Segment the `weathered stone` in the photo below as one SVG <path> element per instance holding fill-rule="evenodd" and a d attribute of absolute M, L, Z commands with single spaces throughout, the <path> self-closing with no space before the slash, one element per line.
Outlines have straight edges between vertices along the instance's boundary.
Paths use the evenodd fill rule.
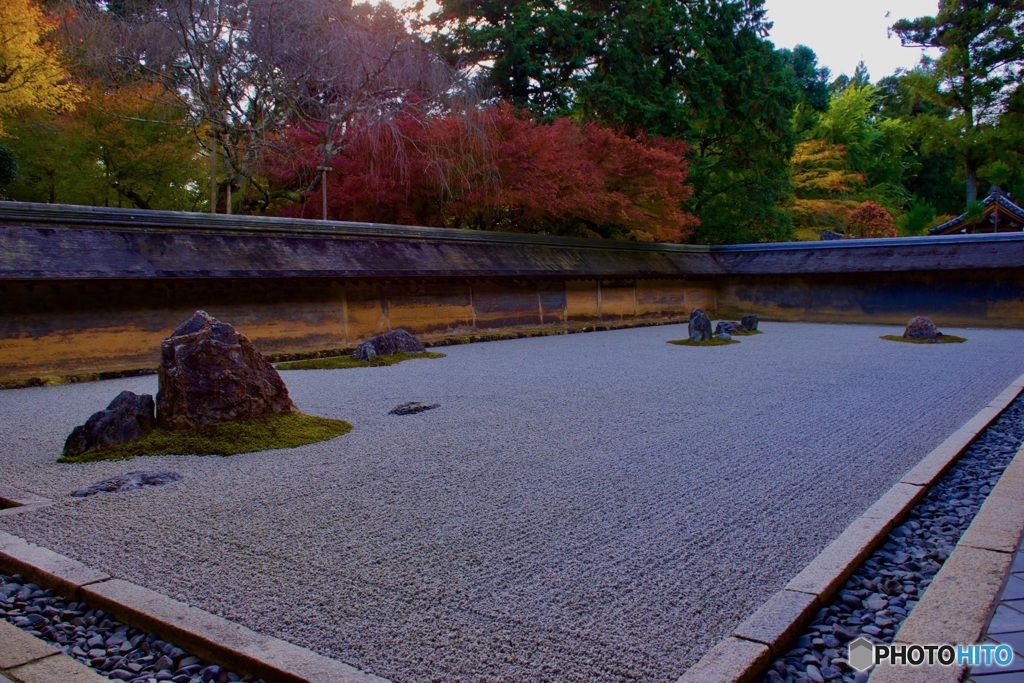
<path fill-rule="evenodd" d="M 691 313 L 688 326 L 689 338 L 692 341 L 706 341 L 712 339 L 711 325 L 710 320 L 703 310 L 698 308 L 693 310 Z"/>
<path fill-rule="evenodd" d="M 101 493 L 117 493 L 151 487 L 161 486 L 179 481 L 182 477 L 179 473 L 168 471 L 136 471 L 106 479 L 75 491 L 71 495 L 75 497 L 85 497 Z"/>
<path fill-rule="evenodd" d="M 397 415 L 406 415 L 419 413 L 439 407 L 439 404 L 430 404 L 419 402 L 408 402 L 400 405 L 390 411 L 390 414 Z"/>
<path fill-rule="evenodd" d="M 216 320 L 203 311 L 197 311 L 191 318 L 178 328 L 163 342 L 157 399 L 157 421 L 159 426 L 172 429 L 191 428 L 207 423 L 254 419 L 268 415 L 292 412 L 296 409 L 278 372 L 260 353 L 246 336 L 235 331 L 231 325 Z"/>
<path fill-rule="evenodd" d="M 716 326 L 714 333 L 716 336 L 723 333 L 730 335 L 736 332 L 740 327 L 739 323 L 727 321 L 719 321 Z"/>
<path fill-rule="evenodd" d="M 841 240 L 845 238 L 845 235 L 831 230 L 823 230 L 820 235 L 820 240 L 825 241 L 837 240 Z"/>
<path fill-rule="evenodd" d="M 402 328 L 398 328 L 372 338 L 359 345 L 354 354 L 357 359 L 364 361 L 368 361 L 378 356 L 385 356 L 403 352 L 408 353 L 421 353 L 425 351 L 423 344 L 408 331 Z"/>
<path fill-rule="evenodd" d="M 73 457 L 88 451 L 101 449 L 139 439 L 149 433 L 155 427 L 154 400 L 150 394 L 138 395 L 128 391 L 122 391 L 105 409 L 94 414 L 82 425 L 76 426 L 67 439 L 63 451 L 64 457 Z"/>
<path fill-rule="evenodd" d="M 732 341 L 732 336 L 725 332 L 715 333 L 714 338 L 719 339 L 727 341 Z"/>
<path fill-rule="evenodd" d="M 907 324 L 902 338 L 925 340 L 935 339 L 942 335 L 937 330 L 933 321 L 926 317 L 917 316 L 911 319 Z"/>
<path fill-rule="evenodd" d="M 741 320 L 741 324 L 744 330 L 752 331 L 756 331 L 758 328 L 758 316 L 754 314 L 749 314 L 743 316 Z"/>

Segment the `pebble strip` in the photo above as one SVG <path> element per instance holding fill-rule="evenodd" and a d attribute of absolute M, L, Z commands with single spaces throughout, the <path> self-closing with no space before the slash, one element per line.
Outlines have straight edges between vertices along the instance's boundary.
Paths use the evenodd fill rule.
<path fill-rule="evenodd" d="M 65 653 L 111 679 L 136 683 L 150 683 L 166 681 L 173 683 L 194 683 L 263 682 L 251 675 L 242 676 L 201 660 L 153 634 L 148 634 L 120 622 L 101 610 L 93 609 L 83 602 L 71 602 L 35 584 L 26 582 L 22 576 L 0 573 L 0 615 L 14 625 L 50 643 Z"/>
<path fill-rule="evenodd" d="M 819 611 L 816 619 L 798 640 L 795 648 L 774 662 L 763 683 L 823 683 L 830 681 L 865 683 L 871 671 L 858 672 L 847 665 L 847 643 L 862 635 L 875 643 L 890 644 L 903 621 L 936 575 L 1024 440 L 1024 398 L 1018 398 L 965 452 L 951 469 L 910 512 L 907 521 L 892 531 L 883 547 L 874 553 L 848 581 L 831 605 Z"/>

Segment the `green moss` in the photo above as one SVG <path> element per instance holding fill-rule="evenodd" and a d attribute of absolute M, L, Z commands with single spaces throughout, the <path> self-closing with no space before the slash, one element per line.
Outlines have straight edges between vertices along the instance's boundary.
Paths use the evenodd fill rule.
<path fill-rule="evenodd" d="M 966 341 L 966 338 L 944 334 L 936 340 L 928 340 L 905 338 L 899 335 L 886 335 L 879 337 L 884 340 L 908 343 L 917 344 L 935 344 L 962 343 Z"/>
<path fill-rule="evenodd" d="M 693 341 L 689 339 L 671 340 L 667 343 L 678 345 L 687 346 L 705 347 L 710 346 L 721 346 L 741 343 L 736 340 L 728 340 L 714 337 L 705 341 Z"/>
<path fill-rule="evenodd" d="M 144 455 L 226 455 L 294 447 L 331 439 L 351 431 L 352 425 L 344 421 L 295 413 L 288 413 L 255 420 L 209 424 L 193 429 L 170 430 L 158 428 L 142 439 L 102 450 L 86 452 L 72 458 L 59 457 L 58 462 L 89 462 L 107 460 L 121 460 Z"/>
<path fill-rule="evenodd" d="M 403 352 L 385 356 L 378 356 L 370 361 L 361 361 L 350 355 L 324 358 L 319 358 L 278 363 L 275 367 L 279 370 L 345 369 L 363 367 L 379 367 L 393 365 L 406 360 L 425 358 L 444 358 L 445 354 L 436 352 L 408 353 Z"/>
<path fill-rule="evenodd" d="M 763 332 L 759 330 L 738 330 L 729 334 L 734 337 L 739 336 L 750 336 L 763 334 Z"/>

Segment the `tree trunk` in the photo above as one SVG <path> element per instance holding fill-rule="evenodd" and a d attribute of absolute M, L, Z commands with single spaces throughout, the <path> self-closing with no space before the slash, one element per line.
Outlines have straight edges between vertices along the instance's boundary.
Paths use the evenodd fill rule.
<path fill-rule="evenodd" d="M 977 200 L 977 174 L 979 164 L 972 160 L 968 159 L 966 166 L 966 200 L 968 205 Z"/>

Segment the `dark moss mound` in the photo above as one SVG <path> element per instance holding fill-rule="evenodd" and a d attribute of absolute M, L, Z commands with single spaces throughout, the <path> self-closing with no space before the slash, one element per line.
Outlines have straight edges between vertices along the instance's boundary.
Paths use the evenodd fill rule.
<path fill-rule="evenodd" d="M 712 339 L 701 341 L 694 341 L 689 339 L 671 340 L 666 343 L 684 346 L 704 347 L 715 346 L 722 346 L 741 343 L 736 340 L 727 340 L 713 337 Z"/>
<path fill-rule="evenodd" d="M 350 355 L 293 361 L 278 363 L 275 367 L 279 370 L 303 370 L 344 369 L 366 367 L 377 367 L 393 365 L 403 361 L 422 358 L 443 358 L 446 354 L 433 352 L 424 352 L 422 353 L 400 353 L 384 356 L 378 356 L 369 361 L 361 361 Z"/>
<path fill-rule="evenodd" d="M 157 428 L 141 439 L 102 450 L 87 451 L 72 458 L 59 457 L 58 462 L 89 462 L 105 460 L 121 460 L 143 455 L 232 455 L 240 453 L 289 448 L 331 439 L 351 431 L 352 425 L 344 421 L 295 413 L 264 417 L 256 420 L 207 424 L 194 429 L 172 430 Z"/>
<path fill-rule="evenodd" d="M 962 343 L 966 341 L 966 338 L 944 334 L 937 338 L 929 340 L 925 339 L 921 339 L 905 338 L 899 335 L 885 335 L 880 337 L 880 339 L 891 341 L 916 344 L 937 344 Z"/>
<path fill-rule="evenodd" d="M 762 330 L 737 330 L 737 331 L 729 333 L 732 337 L 743 336 L 751 336 L 763 334 Z"/>

